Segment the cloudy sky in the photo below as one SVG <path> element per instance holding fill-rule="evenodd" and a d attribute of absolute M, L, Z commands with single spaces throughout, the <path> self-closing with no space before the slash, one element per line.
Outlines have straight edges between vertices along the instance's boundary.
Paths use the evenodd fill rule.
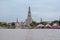
<path fill-rule="evenodd" d="M 29 4 L 31 8 L 31 12 L 33 20 L 38 21 L 40 21 L 40 17 L 41 18 L 45 21 L 58 20 L 60 16 L 60 0 L 28 0 L 30 1 L 26 0 L 0 0 L 0 21 L 4 21 L 9 22 L 16 21 L 16 18 L 19 18 L 20 23 L 21 21 L 25 21 L 26 17 L 27 19 L 28 10 Z"/>

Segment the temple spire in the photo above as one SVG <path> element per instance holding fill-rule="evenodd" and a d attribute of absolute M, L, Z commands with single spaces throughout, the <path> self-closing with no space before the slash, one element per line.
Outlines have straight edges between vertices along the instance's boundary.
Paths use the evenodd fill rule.
<path fill-rule="evenodd" d="M 18 21 L 18 17 L 16 21 L 18 24 L 19 22 Z"/>
<path fill-rule="evenodd" d="M 25 22 L 25 24 L 29 26 L 30 24 L 31 23 L 32 23 L 31 11 L 30 6 L 28 8 L 28 14 L 27 18 Z"/>
<path fill-rule="evenodd" d="M 31 10 L 29 5 L 28 12 L 28 17 L 31 17 Z"/>
<path fill-rule="evenodd" d="M 32 22 L 31 11 L 30 4 L 29 0 L 27 0 L 28 6 L 27 4 L 28 8 L 28 13 L 27 18 L 25 22 L 25 25 L 29 27 Z"/>
<path fill-rule="evenodd" d="M 42 22 L 42 17 L 40 21 Z"/>

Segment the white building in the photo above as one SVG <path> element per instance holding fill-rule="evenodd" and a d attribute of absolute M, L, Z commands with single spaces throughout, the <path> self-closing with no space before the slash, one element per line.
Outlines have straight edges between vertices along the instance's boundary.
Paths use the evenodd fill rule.
<path fill-rule="evenodd" d="M 32 23 L 32 19 L 31 14 L 30 6 L 29 5 L 28 11 L 28 15 L 26 20 L 24 21 L 26 22 L 23 22 L 19 23 L 17 18 L 17 20 L 15 24 L 16 28 L 31 28 L 30 25 Z"/>
<path fill-rule="evenodd" d="M 30 23 L 32 23 L 32 19 L 31 14 L 30 5 L 28 9 L 28 14 L 27 19 L 26 19 L 24 24 L 27 26 L 30 26 Z"/>

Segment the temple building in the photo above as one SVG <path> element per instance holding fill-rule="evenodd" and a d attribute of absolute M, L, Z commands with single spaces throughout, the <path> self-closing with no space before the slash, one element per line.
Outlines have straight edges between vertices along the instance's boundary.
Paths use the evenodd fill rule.
<path fill-rule="evenodd" d="M 33 20 L 32 21 L 31 12 L 30 5 L 28 9 L 28 14 L 27 19 L 26 19 L 24 24 L 26 25 L 24 26 L 30 26 L 30 22 L 31 24 Z"/>
<path fill-rule="evenodd" d="M 26 20 L 24 21 L 26 22 L 20 22 L 22 23 L 18 22 L 18 18 L 17 20 L 15 24 L 15 25 L 17 29 L 20 28 L 24 29 L 25 28 L 31 28 L 30 25 L 32 22 L 33 21 L 31 15 L 31 10 L 29 5 L 28 11 L 28 15 Z"/>
<path fill-rule="evenodd" d="M 21 25 L 20 27 L 21 23 L 20 24 L 17 17 L 16 24 L 15 22 L 16 29 L 21 28 Z"/>

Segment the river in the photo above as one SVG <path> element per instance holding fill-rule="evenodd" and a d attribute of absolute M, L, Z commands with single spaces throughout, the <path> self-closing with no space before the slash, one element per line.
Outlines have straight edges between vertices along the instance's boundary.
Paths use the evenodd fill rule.
<path fill-rule="evenodd" d="M 0 40 L 60 40 L 60 29 L 0 29 Z"/>

